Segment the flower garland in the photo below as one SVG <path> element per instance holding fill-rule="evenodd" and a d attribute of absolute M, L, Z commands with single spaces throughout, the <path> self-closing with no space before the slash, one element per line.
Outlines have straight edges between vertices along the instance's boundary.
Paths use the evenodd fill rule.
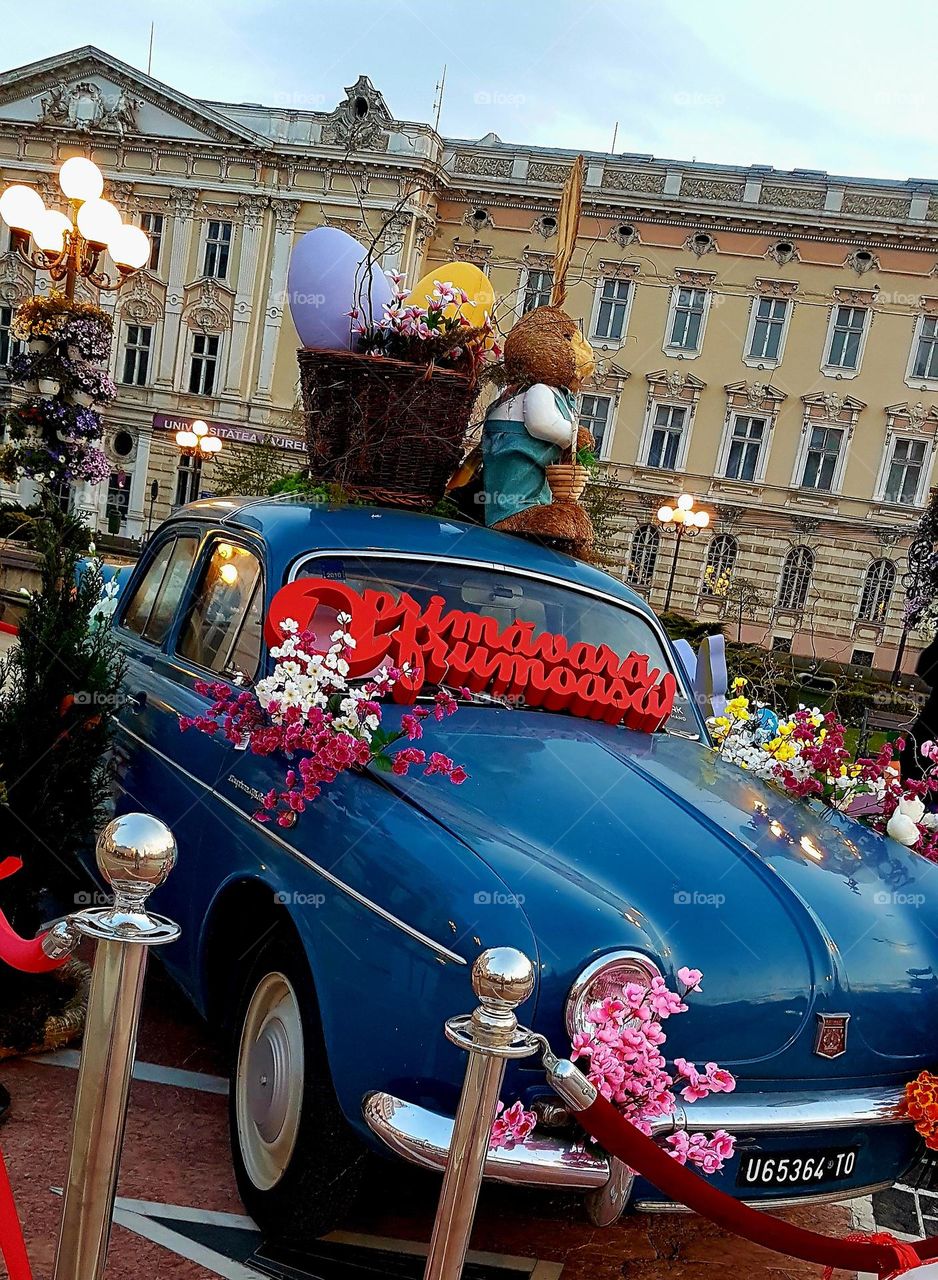
<path fill-rule="evenodd" d="M 439 775 L 458 785 L 469 775 L 448 756 L 408 745 L 389 756 L 388 747 L 404 738 L 413 742 L 423 736 L 423 721 L 432 715 L 439 721 L 457 711 L 456 699 L 445 689 L 436 694 L 433 708 L 419 706 L 402 715 L 399 731 L 383 730 L 380 698 L 387 696 L 406 669 L 386 668 L 357 686 L 350 685 L 348 659 L 356 642 L 346 629 L 352 618 L 340 613 L 326 653 L 317 652 L 315 637 L 288 619 L 281 624 L 284 640 L 270 651 L 277 662 L 271 675 L 258 681 L 253 690 L 234 691 L 228 684 L 197 682 L 196 691 L 216 699 L 206 715 L 178 717 L 181 731 L 193 728 L 212 735 L 220 730 L 229 741 L 263 757 L 282 752 L 290 762 L 281 787 L 269 790 L 254 818 L 266 822 L 274 815 L 279 826 L 291 827 L 309 803 L 319 797 L 322 787 L 347 770 L 372 764 L 379 770 L 404 777 L 412 767 L 422 767 L 425 776 Z"/>
<path fill-rule="evenodd" d="M 674 1058 L 672 1072 L 661 1050 L 668 1038 L 661 1024 L 668 1018 L 687 1011 L 686 996 L 701 990 L 702 971 L 682 966 L 677 972 L 680 992 L 670 990 L 662 977 L 655 977 L 649 986 L 628 982 L 619 997 L 608 997 L 591 1005 L 585 1014 L 592 1029 L 573 1035 L 571 1060 L 585 1059 L 588 1064 L 587 1077 L 594 1087 L 646 1136 L 652 1136 L 652 1121 L 673 1115 L 677 1109 L 677 1090 L 687 1105 L 718 1092 L 732 1093 L 737 1084 L 733 1074 L 709 1061 L 701 1069 L 683 1057 Z M 735 1153 L 735 1139 L 723 1129 L 711 1133 L 678 1131 L 664 1139 L 668 1153 L 682 1165 L 691 1164 L 707 1175 L 717 1173 Z M 533 1130 L 537 1115 L 518 1102 L 505 1110 L 500 1103 L 491 1136 L 491 1146 L 510 1146 L 522 1140 Z"/>
<path fill-rule="evenodd" d="M 918 751 L 930 764 L 923 778 L 901 780 L 893 762 L 894 745 L 886 744 L 876 757 L 853 759 L 845 744 L 846 728 L 833 712 L 821 713 L 818 709 L 801 707 L 786 717 L 779 717 L 771 708 L 751 700 L 742 692 L 747 681 L 739 677 L 732 683 L 735 696 L 728 702 L 723 714 L 708 721 L 719 755 L 796 798 L 817 798 L 834 810 L 862 819 L 869 826 L 938 863 L 938 814 L 927 811 L 927 803 L 938 791 L 938 744 L 924 742 Z"/>
<path fill-rule="evenodd" d="M 905 1088 L 904 1111 L 913 1120 L 915 1129 L 924 1140 L 928 1149 L 938 1151 L 938 1076 L 923 1070 L 915 1080 L 908 1082 Z"/>

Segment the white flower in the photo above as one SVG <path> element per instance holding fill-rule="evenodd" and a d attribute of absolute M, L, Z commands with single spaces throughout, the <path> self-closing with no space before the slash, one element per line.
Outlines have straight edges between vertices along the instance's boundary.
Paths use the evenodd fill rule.
<path fill-rule="evenodd" d="M 913 822 L 918 823 L 921 821 L 925 813 L 925 806 L 920 798 L 912 796 L 903 796 L 899 801 L 896 811 L 912 819 Z"/>
<path fill-rule="evenodd" d="M 924 814 L 924 807 L 921 802 L 916 799 L 908 799 L 904 797 L 899 803 L 895 811 L 887 823 L 886 832 L 889 836 L 905 846 L 910 847 L 916 844 L 920 838 L 920 833 L 917 823 Z"/>

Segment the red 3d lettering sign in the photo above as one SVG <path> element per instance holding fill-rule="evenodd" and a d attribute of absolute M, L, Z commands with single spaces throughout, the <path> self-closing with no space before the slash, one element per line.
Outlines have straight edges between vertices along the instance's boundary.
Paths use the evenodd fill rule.
<path fill-rule="evenodd" d="M 351 677 L 365 677 L 387 659 L 397 667 L 407 666 L 411 673 L 398 681 L 392 694 L 398 702 L 412 702 L 425 684 L 442 684 L 514 699 L 525 703 L 653 733 L 670 715 L 676 691 L 674 675 L 649 668 L 649 657 L 633 652 L 622 658 L 606 645 L 594 646 L 545 632 L 534 636 L 534 623 L 518 621 L 500 630 L 495 618 L 448 608 L 443 597 L 433 596 L 423 608 L 411 596 L 367 589 L 362 595 L 340 582 L 317 578 L 302 578 L 280 589 L 272 600 L 264 631 L 269 646 L 282 640 L 281 623 L 290 618 L 303 630 L 310 630 L 319 607 L 351 616 L 347 629 L 357 643 L 349 661 Z"/>

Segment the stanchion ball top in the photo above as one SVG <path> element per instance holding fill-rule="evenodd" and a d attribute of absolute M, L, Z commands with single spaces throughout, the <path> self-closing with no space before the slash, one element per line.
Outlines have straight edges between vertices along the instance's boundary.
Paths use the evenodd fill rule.
<path fill-rule="evenodd" d="M 533 992 L 535 981 L 533 965 L 526 955 L 514 948 L 506 947 L 489 948 L 478 956 L 472 967 L 472 985 L 477 996 L 482 1000 L 500 1000 L 514 1007 L 526 1000 Z"/>
<path fill-rule="evenodd" d="M 164 882 L 176 863 L 177 849 L 173 834 L 167 825 L 148 813 L 130 813 L 114 819 L 105 826 L 98 836 L 96 847 L 97 864 L 104 879 L 114 888 L 132 888 L 149 892 Z"/>

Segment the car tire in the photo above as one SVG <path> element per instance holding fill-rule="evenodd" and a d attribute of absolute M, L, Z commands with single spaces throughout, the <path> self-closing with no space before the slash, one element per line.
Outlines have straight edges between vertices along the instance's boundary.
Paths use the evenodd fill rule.
<path fill-rule="evenodd" d="M 233 1162 L 240 1196 L 246 1208 L 268 1238 L 295 1244 L 312 1240 L 331 1230 L 356 1201 L 368 1154 L 341 1112 L 330 1074 L 312 977 L 302 947 L 284 930 L 264 944 L 243 976 L 231 1040 L 229 1122 Z"/>

